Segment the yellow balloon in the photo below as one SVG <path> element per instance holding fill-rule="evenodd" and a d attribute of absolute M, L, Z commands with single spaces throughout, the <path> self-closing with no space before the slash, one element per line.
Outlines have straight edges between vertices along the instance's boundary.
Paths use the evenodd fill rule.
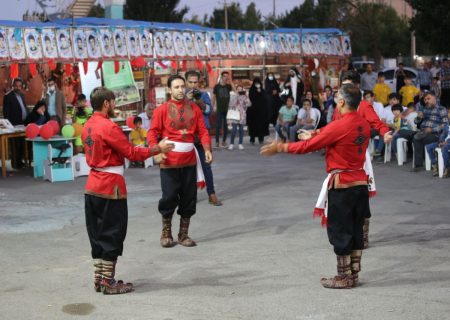
<path fill-rule="evenodd" d="M 74 137 L 80 136 L 82 132 L 83 127 L 84 126 L 78 123 L 75 123 L 72 125 L 74 129 Z"/>

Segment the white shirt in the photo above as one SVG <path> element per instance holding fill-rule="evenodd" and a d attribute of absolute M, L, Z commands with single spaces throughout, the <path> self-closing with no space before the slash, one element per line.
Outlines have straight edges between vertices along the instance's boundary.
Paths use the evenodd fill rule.
<path fill-rule="evenodd" d="M 146 112 L 144 112 L 138 115 L 142 120 L 142 127 L 147 130 L 149 130 L 151 122 L 151 119 L 149 119 Z"/>
<path fill-rule="evenodd" d="M 382 103 L 374 101 L 373 103 L 373 107 L 375 111 L 379 118 L 380 119 L 382 119 L 384 115 L 384 107 Z"/>
<path fill-rule="evenodd" d="M 392 112 L 392 106 L 390 105 L 386 105 L 388 106 L 384 107 L 384 111 L 383 114 L 382 119 L 385 119 L 385 122 L 388 124 L 393 124 L 395 116 L 394 115 Z"/>
<path fill-rule="evenodd" d="M 408 125 L 411 129 L 411 130 L 416 131 L 417 129 L 417 123 L 416 125 L 414 121 L 418 115 L 417 112 L 412 112 L 406 116 L 406 120 Z"/>
<path fill-rule="evenodd" d="M 301 109 L 300 107 L 297 117 L 297 121 L 301 119 L 306 120 L 307 116 L 306 111 L 303 107 Z M 315 108 L 311 108 L 309 111 L 310 118 L 314 121 L 312 125 L 316 125 L 315 124 L 317 121 L 317 113 L 312 110 Z"/>

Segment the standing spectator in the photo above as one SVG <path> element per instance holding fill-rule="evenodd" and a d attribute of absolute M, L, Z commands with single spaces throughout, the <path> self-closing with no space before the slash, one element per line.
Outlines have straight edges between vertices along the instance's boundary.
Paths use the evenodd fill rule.
<path fill-rule="evenodd" d="M 80 94 L 79 96 L 78 94 L 77 100 L 74 107 L 74 115 L 72 121 L 72 123 L 77 123 L 83 126 L 91 116 L 93 112 L 89 112 L 87 106 L 86 96 L 84 94 Z M 75 144 L 74 152 L 75 154 L 83 152 L 83 143 L 81 137 L 81 133 L 79 136 L 75 137 L 74 146 Z"/>
<path fill-rule="evenodd" d="M 249 92 L 249 96 L 251 103 L 251 107 L 247 109 L 247 122 L 250 138 L 251 145 L 255 143 L 255 138 L 257 137 L 260 144 L 264 144 L 264 137 L 269 134 L 268 128 L 267 113 L 267 106 L 266 95 L 261 82 L 260 78 L 255 78 L 253 82 Z"/>
<path fill-rule="evenodd" d="M 398 69 L 396 70 L 394 75 L 396 80 L 396 91 L 398 94 L 400 90 L 405 84 L 405 78 L 406 74 L 404 69 L 404 65 L 403 63 L 399 63 L 398 65 Z"/>
<path fill-rule="evenodd" d="M 297 139 L 297 131 L 300 129 L 309 130 L 315 128 L 315 124 L 317 120 L 318 113 L 313 110 L 311 101 L 307 99 L 303 99 L 302 108 L 298 112 L 296 125 L 290 128 L 290 133 L 289 137 L 291 142 L 295 142 Z"/>
<path fill-rule="evenodd" d="M 438 100 L 439 102 L 441 95 L 441 89 L 439 83 L 438 84 L 439 78 L 437 77 L 433 77 L 432 82 L 430 89 L 430 91 L 436 95 L 436 97 Z"/>
<path fill-rule="evenodd" d="M 4 97 L 3 102 L 3 112 L 5 119 L 9 120 L 12 125 L 24 125 L 28 114 L 28 110 L 26 106 L 25 98 L 22 92 L 23 84 L 23 80 L 19 78 L 13 79 L 13 86 L 12 90 L 7 93 Z M 21 169 L 24 165 L 22 159 L 24 152 L 24 148 L 23 139 L 19 138 L 13 138 L 12 141 L 13 147 L 16 152 L 12 154 L 11 164 L 13 169 Z"/>
<path fill-rule="evenodd" d="M 289 139 L 291 140 L 290 132 L 290 128 L 294 125 L 296 121 L 297 111 L 293 106 L 294 105 L 294 101 L 293 97 L 289 96 L 286 99 L 286 104 L 280 108 L 279 113 L 278 121 L 275 127 L 276 131 L 284 143 Z M 283 133 L 283 128 L 287 134 L 287 138 Z M 294 134 L 295 136 L 295 131 Z"/>
<path fill-rule="evenodd" d="M 231 135 L 230 140 L 229 150 L 233 150 L 234 146 L 234 140 L 237 130 L 239 130 L 239 143 L 238 147 L 240 151 L 244 149 L 243 143 L 244 127 L 246 123 L 246 114 L 247 108 L 251 106 L 251 103 L 247 95 L 247 93 L 240 84 L 237 88 L 237 94 L 233 95 L 231 98 L 229 107 L 235 110 L 239 111 L 240 116 L 240 120 L 230 120 L 232 127 L 232 131 Z"/>
<path fill-rule="evenodd" d="M 406 107 L 409 103 L 414 102 L 415 98 L 415 97 L 419 96 L 420 92 L 420 91 L 417 87 L 412 84 L 412 80 L 410 76 L 405 76 L 405 85 L 401 88 L 399 93 L 402 97 L 402 105 Z"/>
<path fill-rule="evenodd" d="M 34 123 L 40 126 L 46 123 L 50 120 L 50 117 L 47 111 L 47 106 L 44 100 L 41 100 L 37 102 L 32 111 L 30 112 L 25 120 L 25 125 L 27 125 L 31 123 Z"/>
<path fill-rule="evenodd" d="M 439 137 L 443 130 L 449 124 L 447 110 L 443 107 L 437 104 L 436 96 L 429 92 L 423 97 L 426 105 L 423 111 L 419 111 L 415 122 L 420 126 L 420 131 L 414 135 L 413 141 L 414 149 L 414 162 L 412 171 L 416 172 L 422 170 L 423 168 L 424 146 L 431 143 L 438 141 Z"/>
<path fill-rule="evenodd" d="M 379 102 L 385 106 L 388 104 L 388 97 L 391 93 L 391 90 L 389 86 L 385 82 L 385 75 L 383 72 L 379 72 L 378 75 L 377 83 L 375 85 L 373 89 L 373 92 L 375 97 L 375 101 Z"/>
<path fill-rule="evenodd" d="M 441 105 L 447 108 L 450 108 L 450 63 L 447 58 L 443 58 L 443 65 L 439 73 L 441 88 L 441 97 L 440 101 Z"/>
<path fill-rule="evenodd" d="M 304 84 L 301 78 L 301 76 L 298 70 L 294 67 L 289 70 L 289 72 L 288 77 L 284 83 L 283 87 L 288 90 L 286 96 L 292 96 L 294 99 L 294 104 L 296 104 L 302 98 L 304 91 Z"/>
<path fill-rule="evenodd" d="M 278 115 L 282 102 L 280 96 L 280 87 L 273 73 L 269 73 L 265 81 L 265 89 L 267 96 L 269 123 L 273 123 L 274 127 L 277 121 Z"/>
<path fill-rule="evenodd" d="M 374 71 L 373 73 L 373 68 L 372 64 L 368 63 L 366 67 L 366 72 L 361 75 L 360 83 L 361 85 L 360 86 L 361 90 L 366 91 L 372 91 L 377 81 L 377 75 Z"/>
<path fill-rule="evenodd" d="M 45 96 L 45 100 L 48 107 L 48 111 L 50 116 L 52 120 L 56 120 L 61 127 L 66 123 L 66 101 L 63 92 L 56 88 L 56 82 L 55 78 L 50 78 L 47 83 L 47 91 Z"/>
<path fill-rule="evenodd" d="M 216 147 L 220 149 L 219 137 L 220 139 L 220 131 L 223 126 L 222 146 L 226 148 L 227 129 L 226 116 L 230 100 L 230 93 L 233 89 L 228 71 L 223 71 L 220 78 L 219 83 L 214 86 L 213 93 L 213 105 L 216 112 Z"/>
<path fill-rule="evenodd" d="M 327 123 L 330 123 L 333 119 L 333 114 L 334 114 L 337 103 L 336 104 L 337 98 L 337 91 L 335 91 L 332 96 L 333 98 L 332 103 L 328 108 L 327 119 Z"/>
<path fill-rule="evenodd" d="M 442 133 L 439 138 L 439 142 L 434 143 L 426 145 L 426 148 L 430 158 L 432 166 L 432 172 L 433 176 L 438 176 L 438 171 L 437 160 L 434 152 L 437 147 L 441 148 L 444 165 L 444 169 L 443 178 L 449 178 L 450 161 L 449 163 L 450 139 L 450 125 L 447 125 L 444 129 Z M 448 111 L 448 117 L 450 117 L 450 108 Z"/>
<path fill-rule="evenodd" d="M 424 91 L 425 90 L 430 90 L 431 83 L 433 78 L 432 74 L 428 68 L 427 64 L 424 64 L 418 72 L 418 76 L 417 79 L 418 83 L 420 86 L 420 90 Z"/>
<path fill-rule="evenodd" d="M 440 66 L 434 63 L 433 62 L 431 69 L 430 67 L 430 72 L 431 72 L 433 77 L 438 77 L 439 75 L 440 70 L 441 70 Z"/>
<path fill-rule="evenodd" d="M 144 111 L 138 115 L 142 120 L 142 128 L 143 128 L 148 131 L 150 127 L 151 123 L 151 119 L 153 115 L 153 112 L 156 107 L 154 104 L 149 102 L 149 103 L 146 104 Z"/>

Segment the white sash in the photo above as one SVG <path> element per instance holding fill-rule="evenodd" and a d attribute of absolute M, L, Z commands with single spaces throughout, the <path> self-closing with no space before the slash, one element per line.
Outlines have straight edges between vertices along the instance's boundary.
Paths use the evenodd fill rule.
<path fill-rule="evenodd" d="M 197 186 L 201 189 L 202 189 L 206 186 L 205 179 L 201 163 L 198 152 L 193 143 L 186 143 L 168 140 L 165 142 L 169 143 L 173 143 L 175 147 L 172 151 L 175 152 L 185 153 L 190 152 L 195 149 L 196 158 L 197 166 L 196 164 L 197 178 Z"/>
<path fill-rule="evenodd" d="M 91 168 L 93 169 L 100 172 L 105 172 L 109 173 L 116 174 L 123 176 L 124 172 L 124 167 L 122 166 L 110 166 L 112 167 L 95 168 Z"/>

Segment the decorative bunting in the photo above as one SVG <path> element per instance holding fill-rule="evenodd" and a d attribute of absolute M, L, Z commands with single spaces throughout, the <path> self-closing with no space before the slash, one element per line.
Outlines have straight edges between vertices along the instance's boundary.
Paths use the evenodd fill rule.
<path fill-rule="evenodd" d="M 114 68 L 116 75 L 120 70 L 120 61 L 116 61 L 118 60 L 114 61 Z"/>
<path fill-rule="evenodd" d="M 83 67 L 85 76 L 88 72 L 88 68 L 89 64 L 88 66 L 88 61 L 83 61 Z"/>
<path fill-rule="evenodd" d="M 185 72 L 187 71 L 187 62 L 188 61 L 184 60 L 182 62 L 182 71 Z"/>
<path fill-rule="evenodd" d="M 173 60 L 171 60 L 171 68 L 173 69 L 177 69 L 178 68 L 177 61 Z"/>
<path fill-rule="evenodd" d="M 56 68 L 56 64 L 54 59 L 50 59 L 49 61 L 48 59 L 48 64 L 51 71 L 54 71 Z"/>
<path fill-rule="evenodd" d="M 17 78 L 19 75 L 19 67 L 17 63 L 12 63 L 10 66 L 10 78 L 13 79 Z"/>
<path fill-rule="evenodd" d="M 37 72 L 37 67 L 35 63 L 30 63 L 29 66 L 29 70 L 32 78 L 34 78 L 36 76 Z"/>
<path fill-rule="evenodd" d="M 96 71 L 102 68 L 103 60 L 99 60 L 97 66 Z"/>
<path fill-rule="evenodd" d="M 203 64 L 200 60 L 196 60 L 195 63 L 198 70 L 201 71 L 203 68 Z"/>

